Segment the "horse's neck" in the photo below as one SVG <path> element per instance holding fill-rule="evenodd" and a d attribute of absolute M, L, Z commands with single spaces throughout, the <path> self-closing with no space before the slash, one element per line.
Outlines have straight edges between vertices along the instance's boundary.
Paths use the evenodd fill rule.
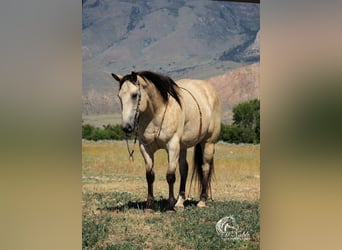
<path fill-rule="evenodd" d="M 162 98 L 159 93 L 155 90 L 153 91 L 148 92 L 150 93 L 146 93 L 145 97 L 147 98 L 147 107 L 145 111 L 140 114 L 140 118 L 142 123 L 146 126 L 159 126 L 164 112 L 166 107 L 166 103 L 164 103 Z"/>
<path fill-rule="evenodd" d="M 152 103 L 148 103 L 149 107 L 146 111 L 141 113 L 139 117 L 139 136 L 143 143 L 146 144 L 150 144 L 155 141 L 158 136 L 159 138 L 159 135 L 163 118 L 161 112 L 153 113 L 156 111 L 156 107 L 153 106 Z M 162 108 L 160 107 L 159 107 L 158 111 Z"/>
<path fill-rule="evenodd" d="M 166 103 L 164 103 L 164 101 L 162 97 L 158 91 L 154 86 L 150 85 L 150 86 L 147 90 L 146 95 L 147 99 L 148 107 L 147 111 L 151 117 L 158 117 L 163 111 Z"/>

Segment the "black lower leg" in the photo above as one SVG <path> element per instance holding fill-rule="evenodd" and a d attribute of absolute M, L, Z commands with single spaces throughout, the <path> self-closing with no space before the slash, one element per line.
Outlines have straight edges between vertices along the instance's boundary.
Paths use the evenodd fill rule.
<path fill-rule="evenodd" d="M 183 199 L 185 199 L 185 194 L 186 182 L 188 174 L 188 165 L 187 162 L 181 171 L 180 169 L 181 179 L 180 184 L 179 195 L 182 196 Z"/>
<path fill-rule="evenodd" d="M 208 189 L 208 180 L 207 176 L 203 176 L 201 184 L 202 186 L 201 195 L 200 199 L 203 201 L 206 201 L 208 197 L 207 191 Z"/>
<path fill-rule="evenodd" d="M 176 178 L 174 173 L 167 173 L 166 177 L 169 187 L 169 209 L 172 209 L 175 203 L 174 192 L 174 185 Z"/>
<path fill-rule="evenodd" d="M 148 190 L 147 205 L 148 208 L 151 208 L 154 198 L 153 191 L 153 183 L 155 178 L 154 171 L 152 170 L 150 171 L 146 171 L 146 178 L 148 186 Z"/>
<path fill-rule="evenodd" d="M 202 201 L 206 201 L 208 196 L 206 192 L 206 191 L 202 192 L 201 195 L 200 200 Z"/>

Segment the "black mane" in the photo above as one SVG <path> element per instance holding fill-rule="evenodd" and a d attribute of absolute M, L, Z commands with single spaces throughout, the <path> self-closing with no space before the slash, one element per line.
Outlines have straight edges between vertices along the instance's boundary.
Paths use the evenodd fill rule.
<path fill-rule="evenodd" d="M 165 75 L 159 73 L 148 71 L 141 71 L 139 72 L 132 72 L 132 74 L 124 76 L 120 81 L 120 88 L 124 81 L 128 80 L 134 83 L 135 85 L 137 78 L 136 74 L 137 75 L 138 75 L 146 80 L 148 80 L 155 85 L 155 86 L 159 92 L 165 102 L 167 102 L 169 98 L 169 94 L 178 102 L 181 107 L 181 104 L 178 91 L 178 85 L 169 77 Z"/>

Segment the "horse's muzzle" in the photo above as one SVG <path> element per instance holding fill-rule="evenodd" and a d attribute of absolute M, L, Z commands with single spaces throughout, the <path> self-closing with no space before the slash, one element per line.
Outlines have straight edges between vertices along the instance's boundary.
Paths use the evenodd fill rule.
<path fill-rule="evenodd" d="M 122 130 L 127 134 L 125 135 L 130 135 L 133 131 L 133 127 L 129 124 L 124 124 L 120 127 L 122 127 Z"/>

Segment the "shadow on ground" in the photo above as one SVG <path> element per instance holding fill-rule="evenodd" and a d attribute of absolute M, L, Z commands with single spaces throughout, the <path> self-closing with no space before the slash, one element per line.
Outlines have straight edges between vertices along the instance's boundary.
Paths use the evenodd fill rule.
<path fill-rule="evenodd" d="M 124 204 L 119 204 L 116 206 L 109 206 L 101 208 L 96 209 L 102 211 L 123 212 L 129 209 L 145 210 L 147 209 L 151 210 L 155 212 L 160 212 L 175 211 L 173 210 L 169 210 L 168 203 L 168 199 L 167 199 L 162 198 L 158 200 L 154 200 L 154 201 L 151 208 L 147 208 L 147 202 L 145 201 L 128 201 L 128 203 Z M 193 200 L 188 200 L 184 201 L 184 207 L 192 206 L 196 206 L 198 202 L 199 201 Z"/>

